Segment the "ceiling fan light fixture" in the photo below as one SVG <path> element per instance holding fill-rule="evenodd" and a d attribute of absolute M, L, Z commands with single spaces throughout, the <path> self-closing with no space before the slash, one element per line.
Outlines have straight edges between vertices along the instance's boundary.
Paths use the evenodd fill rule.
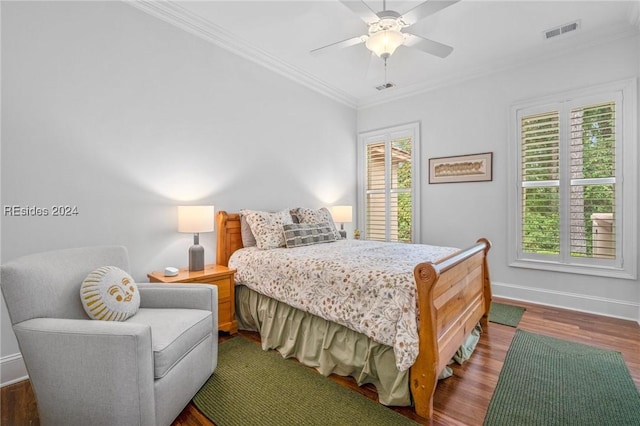
<path fill-rule="evenodd" d="M 356 1 L 352 0 L 338 0 L 362 19 L 368 25 L 368 34 L 354 37 L 312 50 L 311 54 L 353 46 L 364 43 L 367 48 L 385 61 L 391 56 L 400 45 L 404 45 L 444 59 L 453 51 L 453 47 L 416 35 L 402 32 L 405 28 L 412 26 L 420 20 L 432 15 L 460 1 L 461 0 L 424 0 L 403 15 L 395 11 L 386 9 L 386 1 L 382 2 L 383 10 L 376 12 L 363 0 Z"/>
<path fill-rule="evenodd" d="M 404 43 L 404 36 L 402 32 L 395 30 L 383 30 L 369 35 L 369 36 L 366 42 L 366 47 L 373 52 L 380 58 L 385 59 L 392 55 L 398 47 Z"/>

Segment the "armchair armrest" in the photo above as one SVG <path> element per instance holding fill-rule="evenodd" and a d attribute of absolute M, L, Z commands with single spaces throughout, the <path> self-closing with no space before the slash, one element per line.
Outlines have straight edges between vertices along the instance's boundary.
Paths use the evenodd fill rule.
<path fill-rule="evenodd" d="M 140 418 L 140 424 L 155 424 L 153 361 L 150 328 L 145 325 L 122 322 L 44 318 L 37 318 L 14 324 L 14 330 L 19 339 L 21 351 L 28 369 L 41 413 L 46 413 L 47 418 L 40 420 L 45 424 L 119 424 L 127 419 Z M 83 401 L 83 405 L 66 411 L 68 401 Z"/>
<path fill-rule="evenodd" d="M 136 283 L 140 292 L 140 308 L 175 308 L 208 310 L 217 313 L 218 299 L 218 289 L 216 285 L 198 284 Z"/>

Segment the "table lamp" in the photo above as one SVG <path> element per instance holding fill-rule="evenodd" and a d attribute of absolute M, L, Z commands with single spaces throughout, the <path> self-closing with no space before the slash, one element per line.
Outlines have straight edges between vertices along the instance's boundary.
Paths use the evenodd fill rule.
<path fill-rule="evenodd" d="M 352 222 L 352 206 L 348 206 L 332 206 L 331 212 L 334 222 L 340 223 L 340 228 L 339 232 L 341 237 L 344 239 L 346 238 L 346 232 L 344 229 L 344 223 L 348 223 Z"/>
<path fill-rule="evenodd" d="M 189 271 L 199 271 L 204 270 L 204 248 L 199 245 L 199 233 L 204 232 L 214 232 L 214 206 L 178 206 L 178 232 L 190 233 L 194 233 L 194 243 L 189 250 Z"/>

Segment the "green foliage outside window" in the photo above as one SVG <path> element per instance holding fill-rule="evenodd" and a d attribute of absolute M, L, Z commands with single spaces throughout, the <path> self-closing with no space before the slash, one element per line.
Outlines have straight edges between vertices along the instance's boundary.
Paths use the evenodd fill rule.
<path fill-rule="evenodd" d="M 582 149 L 582 178 L 602 178 L 615 177 L 615 125 L 614 121 L 615 115 L 615 104 L 611 103 L 582 109 L 582 137 L 580 141 Z M 585 235 L 587 240 L 585 256 L 593 256 L 593 222 L 590 216 L 595 213 L 614 213 L 615 191 L 614 185 L 610 184 L 606 185 L 593 184 L 584 186 L 584 192 L 583 197 L 584 211 Z M 582 255 L 572 251 L 572 255 Z"/>
<path fill-rule="evenodd" d="M 560 250 L 560 217 L 558 209 L 558 187 L 543 187 L 539 188 L 525 188 L 523 198 L 526 199 L 527 207 L 523 223 L 523 251 L 532 253 L 551 254 L 559 254 Z"/>
<path fill-rule="evenodd" d="M 615 102 L 581 108 L 571 111 L 570 166 L 569 179 L 595 179 L 615 177 Z M 522 187 L 523 218 L 522 225 L 523 251 L 531 253 L 560 254 L 560 195 L 558 186 L 532 186 Z M 523 150 L 522 169 L 524 182 L 551 181 L 560 179 L 558 144 L 559 136 L 558 113 L 551 112 L 523 118 Z M 615 213 L 615 184 L 584 183 L 571 186 L 570 203 L 571 255 L 592 257 L 593 253 L 593 228 L 592 213 Z M 615 230 L 609 238 L 614 239 Z"/>
<path fill-rule="evenodd" d="M 401 193 L 397 194 L 398 212 L 397 216 L 398 224 L 398 241 L 405 242 L 412 242 L 412 197 L 410 192 L 406 193 Z M 412 185 L 412 169 L 411 161 L 402 161 L 397 164 L 397 188 L 404 189 L 410 189 Z M 394 148 L 400 149 L 409 156 L 411 155 L 411 148 L 412 138 L 407 138 L 394 141 Z"/>

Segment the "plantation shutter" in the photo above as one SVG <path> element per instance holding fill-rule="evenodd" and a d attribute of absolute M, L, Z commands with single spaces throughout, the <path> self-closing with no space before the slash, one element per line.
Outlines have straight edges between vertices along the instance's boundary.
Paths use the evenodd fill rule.
<path fill-rule="evenodd" d="M 618 234 L 616 204 L 617 181 L 616 176 L 616 101 L 578 100 L 550 105 L 519 116 L 520 152 L 520 184 L 521 252 L 534 259 L 552 258 L 564 263 L 575 264 L 618 260 Z"/>
<path fill-rule="evenodd" d="M 371 133 L 361 139 L 364 155 L 364 181 L 362 199 L 364 203 L 364 238 L 369 240 L 386 241 L 413 242 L 416 230 L 414 224 L 415 207 L 414 202 L 415 191 L 413 174 L 417 172 L 413 160 L 415 153 L 415 146 L 418 129 L 417 125 L 409 125 Z"/>
<path fill-rule="evenodd" d="M 553 254 L 560 254 L 560 172 L 559 111 L 554 111 L 522 117 L 521 122 L 521 131 L 522 145 L 521 149 L 522 201 L 522 251 L 530 253 Z"/>
<path fill-rule="evenodd" d="M 533 100 L 512 107 L 514 140 L 510 170 L 510 178 L 515 185 L 509 192 L 509 266 L 629 279 L 637 279 L 637 235 L 634 231 L 638 215 L 638 183 L 637 160 L 638 144 L 634 126 L 637 115 L 637 83 L 632 79 Z"/>
<path fill-rule="evenodd" d="M 382 142 L 369 143 L 366 147 L 367 179 L 366 190 L 366 238 L 371 240 L 386 241 L 386 187 L 385 144 L 383 140 Z"/>
<path fill-rule="evenodd" d="M 408 137 L 402 137 L 391 140 L 391 179 L 390 202 L 390 241 L 412 242 L 412 195 L 411 191 L 412 185 L 412 167 L 411 160 L 412 138 Z"/>
<path fill-rule="evenodd" d="M 570 143 L 570 252 L 573 257 L 591 257 L 609 259 L 616 259 L 616 221 L 615 206 L 616 160 L 615 101 L 571 109 L 570 115 L 571 136 Z"/>

